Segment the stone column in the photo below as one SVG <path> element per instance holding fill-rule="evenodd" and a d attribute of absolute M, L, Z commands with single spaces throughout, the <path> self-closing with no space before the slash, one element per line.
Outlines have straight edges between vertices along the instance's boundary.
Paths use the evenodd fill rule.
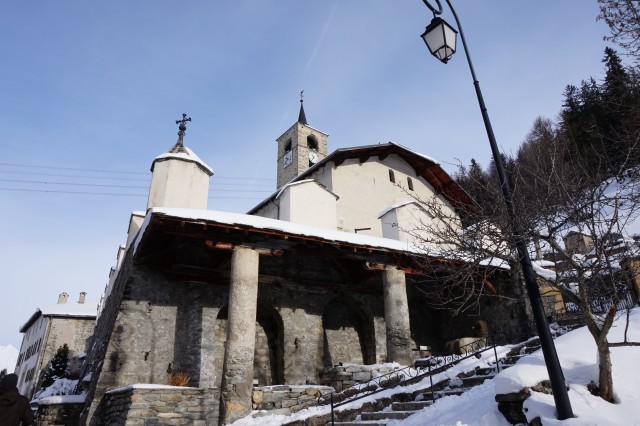
<path fill-rule="evenodd" d="M 410 326 L 408 305 L 406 289 L 406 281 L 404 271 L 395 269 L 388 269 L 383 272 L 383 287 L 386 330 L 387 354 L 387 358 L 389 362 L 397 362 L 403 365 L 410 365 L 412 361 L 411 352 Z"/>
<path fill-rule="evenodd" d="M 231 263 L 231 273 L 228 311 L 227 334 L 223 368 L 221 406 L 221 424 L 227 424 L 247 415 L 252 409 L 253 368 L 255 344 L 255 330 L 258 286 L 259 256 L 257 252 L 251 249 L 243 247 L 238 247 L 233 251 Z"/>

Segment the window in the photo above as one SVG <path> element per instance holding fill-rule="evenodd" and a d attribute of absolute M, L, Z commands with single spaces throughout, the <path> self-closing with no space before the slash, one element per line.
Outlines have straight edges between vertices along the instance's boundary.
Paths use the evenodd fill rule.
<path fill-rule="evenodd" d="M 307 145 L 309 149 L 314 150 L 318 150 L 318 143 L 314 137 L 312 136 L 308 136 L 307 139 Z"/>
<path fill-rule="evenodd" d="M 389 169 L 389 178 L 390 182 L 395 183 L 395 176 L 393 170 Z"/>
<path fill-rule="evenodd" d="M 412 191 L 414 190 L 412 179 L 409 177 L 407 177 L 407 179 L 408 189 Z"/>
<path fill-rule="evenodd" d="M 284 150 L 283 163 L 283 167 L 285 167 L 289 166 L 292 162 L 293 157 L 292 154 L 292 142 L 290 138 L 285 145 Z"/>

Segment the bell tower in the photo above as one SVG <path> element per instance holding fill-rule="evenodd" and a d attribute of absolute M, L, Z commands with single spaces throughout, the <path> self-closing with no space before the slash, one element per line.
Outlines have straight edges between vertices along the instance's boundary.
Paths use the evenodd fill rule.
<path fill-rule="evenodd" d="M 303 105 L 303 91 L 300 92 L 300 110 L 297 122 L 293 125 L 276 140 L 278 144 L 277 157 L 277 187 L 279 188 L 327 156 L 327 142 L 328 134 L 322 132 L 309 126 L 306 117 Z"/>

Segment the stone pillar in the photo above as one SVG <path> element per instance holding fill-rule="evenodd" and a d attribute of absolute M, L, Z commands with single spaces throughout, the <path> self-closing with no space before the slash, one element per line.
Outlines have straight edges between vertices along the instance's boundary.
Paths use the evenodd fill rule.
<path fill-rule="evenodd" d="M 233 251 L 231 263 L 231 273 L 228 310 L 227 337 L 225 348 L 222 383 L 221 412 L 220 423 L 228 424 L 250 413 L 252 409 L 253 370 L 255 343 L 255 334 L 259 265 L 259 256 L 257 252 L 249 248 L 239 247 Z"/>
<path fill-rule="evenodd" d="M 411 365 L 412 360 L 411 353 L 411 348 L 410 327 L 405 275 L 404 271 L 395 269 L 388 269 L 383 272 L 383 281 L 384 303 L 386 330 L 387 354 L 387 358 L 389 362 L 397 362 L 403 365 Z"/>

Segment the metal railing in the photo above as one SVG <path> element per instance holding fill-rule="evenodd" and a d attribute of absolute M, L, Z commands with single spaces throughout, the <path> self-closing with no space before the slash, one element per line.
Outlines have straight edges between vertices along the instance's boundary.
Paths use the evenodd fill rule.
<path fill-rule="evenodd" d="M 499 362 L 496 347 L 492 338 L 487 337 L 459 347 L 459 353 L 436 354 L 416 362 L 416 368 L 406 367 L 374 378 L 366 382 L 359 383 L 339 392 L 333 392 L 318 399 L 318 405 L 331 404 L 331 424 L 334 425 L 334 409 L 341 406 L 394 387 L 407 384 L 411 381 L 416 382 L 428 376 L 430 380 L 430 386 L 432 401 L 435 401 L 436 390 L 434 390 L 433 375 L 446 370 L 458 363 L 473 356 L 479 359 L 482 353 L 493 350 L 496 368 L 499 373 Z"/>

